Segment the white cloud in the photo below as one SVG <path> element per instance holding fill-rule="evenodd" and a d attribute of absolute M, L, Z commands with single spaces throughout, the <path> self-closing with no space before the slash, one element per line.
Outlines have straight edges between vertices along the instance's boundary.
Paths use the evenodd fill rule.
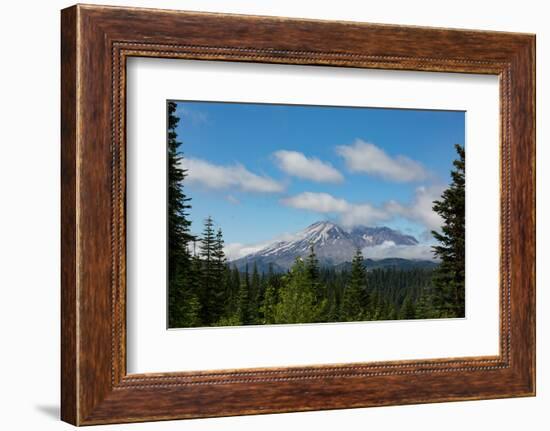
<path fill-rule="evenodd" d="M 440 198 L 443 187 L 432 186 L 430 187 L 417 187 L 413 200 L 408 204 L 404 204 L 394 201 L 389 201 L 380 206 L 375 206 L 369 203 L 351 203 L 343 199 L 335 197 L 327 193 L 306 192 L 281 200 L 282 204 L 295 208 L 321 213 L 335 213 L 339 215 L 340 223 L 347 228 L 359 225 L 370 225 L 391 220 L 396 218 L 401 217 L 420 224 L 429 230 L 439 230 L 442 222 L 440 216 L 432 210 L 433 201 Z"/>
<path fill-rule="evenodd" d="M 400 258 L 414 260 L 436 260 L 432 250 L 432 246 L 428 244 L 406 245 L 397 245 L 392 241 L 385 241 L 383 244 L 370 247 L 365 247 L 362 251 L 364 257 L 377 260 L 387 258 Z"/>
<path fill-rule="evenodd" d="M 224 252 L 228 261 L 232 261 L 256 252 L 264 248 L 268 243 L 253 244 L 231 243 L 224 246 Z"/>
<path fill-rule="evenodd" d="M 289 175 L 318 182 L 341 183 L 344 179 L 341 173 L 337 170 L 329 163 L 323 162 L 317 158 L 308 158 L 302 153 L 294 151 L 280 150 L 273 154 L 276 160 L 277 166 L 283 171 Z"/>
<path fill-rule="evenodd" d="M 387 180 L 398 182 L 410 182 L 423 180 L 428 177 L 428 173 L 420 163 L 402 155 L 391 157 L 382 149 L 373 144 L 357 139 L 352 145 L 346 146 L 337 146 L 336 150 L 338 154 L 344 158 L 347 168 L 353 172 L 361 172 L 380 177 Z"/>
<path fill-rule="evenodd" d="M 324 213 L 338 212 L 339 213 L 347 211 L 350 207 L 350 204 L 345 200 L 336 198 L 327 193 L 303 192 L 303 193 L 287 198 L 280 200 L 285 205 L 300 209 L 310 210 L 315 212 Z"/>
<path fill-rule="evenodd" d="M 434 212 L 432 208 L 434 200 L 440 199 L 444 188 L 443 186 L 428 186 L 430 187 L 421 186 L 416 189 L 414 198 L 411 203 L 407 205 L 403 205 L 395 201 L 390 201 L 385 204 L 386 209 L 390 212 L 401 216 L 410 220 L 418 222 L 422 224 L 429 230 L 440 230 L 442 224 L 442 220 L 438 213 Z"/>
<path fill-rule="evenodd" d="M 304 192 L 297 195 L 280 200 L 283 204 L 294 208 L 308 210 L 320 213 L 339 213 L 341 224 L 347 227 L 358 225 L 366 225 L 390 219 L 392 216 L 383 208 L 376 207 L 367 203 L 356 204 L 348 202 L 344 199 L 337 198 L 327 193 Z"/>
<path fill-rule="evenodd" d="M 278 193 L 284 190 L 284 186 L 270 177 L 257 175 L 249 171 L 241 164 L 236 164 L 228 166 L 216 165 L 200 159 L 184 158 L 181 163 L 183 168 L 188 170 L 188 177 L 185 179 L 190 183 L 197 183 L 211 189 L 223 189 L 236 188 L 246 192 Z"/>
<path fill-rule="evenodd" d="M 367 203 L 363 203 L 361 204 L 353 204 L 349 206 L 348 210 L 341 214 L 340 219 L 341 224 L 346 227 L 351 227 L 359 225 L 370 225 L 389 220 L 394 216 L 384 208 L 379 208 Z"/>

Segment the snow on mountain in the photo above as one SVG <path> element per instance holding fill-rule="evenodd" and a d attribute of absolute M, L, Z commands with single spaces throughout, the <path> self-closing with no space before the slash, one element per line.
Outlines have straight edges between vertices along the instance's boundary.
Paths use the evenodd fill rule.
<path fill-rule="evenodd" d="M 403 234 L 387 227 L 373 227 L 359 226 L 347 231 L 335 223 L 328 221 L 320 221 L 293 235 L 292 239 L 274 242 L 259 250 L 231 262 L 239 268 L 244 268 L 248 262 L 249 266 L 255 262 L 260 268 L 265 269 L 271 264 L 276 271 L 287 270 L 298 256 L 304 257 L 308 255 L 311 246 L 313 246 L 320 264 L 324 266 L 333 266 L 351 261 L 357 249 L 376 246 L 390 242 L 396 245 L 417 245 L 418 241 L 412 236 Z"/>

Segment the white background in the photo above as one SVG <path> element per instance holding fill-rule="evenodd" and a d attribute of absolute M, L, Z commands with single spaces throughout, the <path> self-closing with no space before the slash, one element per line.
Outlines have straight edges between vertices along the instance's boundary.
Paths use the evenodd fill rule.
<path fill-rule="evenodd" d="M 2 337 L 0 396 L 2 404 L 1 427 L 10 430 L 29 429 L 52 430 L 71 428 L 57 420 L 59 405 L 59 48 L 59 9 L 71 3 L 63 1 L 5 2 L 0 18 L 3 56 L 0 84 L 2 122 L 0 128 L 2 151 L 0 159 L 1 192 L 0 225 L 0 285 L 4 294 L 0 302 Z M 532 398 L 318 412 L 99 427 L 95 429 L 194 430 L 248 430 L 305 429 L 328 430 L 401 429 L 430 431 L 488 428 L 502 430 L 532 429 L 545 430 L 550 422 L 549 319 L 550 299 L 544 288 L 550 282 L 548 269 L 550 234 L 548 227 L 550 196 L 546 190 L 550 184 L 550 172 L 542 169 L 550 162 L 550 151 L 546 145 L 550 128 L 547 121 L 539 120 L 537 126 L 538 148 L 538 272 L 537 319 L 538 331 L 538 397 Z M 105 0 L 101 3 L 166 8 L 365 21 L 387 23 L 532 32 L 537 32 L 537 115 L 539 119 L 550 118 L 549 66 L 550 32 L 545 2 L 533 0 L 484 2 L 465 0 L 460 2 L 416 1 L 359 2 L 352 0 L 333 2 L 311 2 L 291 0 L 240 1 L 236 0 L 158 1 L 133 0 L 112 2 Z"/>
<path fill-rule="evenodd" d="M 499 226 L 499 80 L 496 76 L 339 68 L 195 61 L 141 58 L 131 59 L 128 65 L 128 141 L 127 146 L 128 196 L 127 200 L 128 372 L 132 373 L 339 363 L 474 356 L 496 356 L 499 348 Z M 468 155 L 466 178 L 467 213 L 466 218 L 466 318 L 408 321 L 243 327 L 166 330 L 166 193 L 158 193 L 166 187 L 166 99 L 204 100 L 389 107 L 428 109 L 452 109 L 466 111 L 466 151 Z"/>

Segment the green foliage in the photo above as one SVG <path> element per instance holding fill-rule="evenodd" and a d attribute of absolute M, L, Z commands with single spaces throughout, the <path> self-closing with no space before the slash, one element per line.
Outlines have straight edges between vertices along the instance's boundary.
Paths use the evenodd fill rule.
<path fill-rule="evenodd" d="M 199 294 L 202 306 L 201 311 L 201 318 L 203 322 L 213 322 L 218 320 L 218 316 L 216 312 L 216 305 L 217 301 L 216 294 L 216 264 L 214 256 L 215 250 L 215 237 L 213 220 L 209 215 L 204 221 L 203 231 L 200 241 L 200 256 L 202 264 L 202 276 Z"/>
<path fill-rule="evenodd" d="M 212 268 L 213 274 L 212 278 L 213 280 L 210 293 L 211 305 L 211 320 L 219 319 L 224 314 L 225 308 L 225 293 L 227 282 L 226 278 L 228 275 L 225 254 L 223 250 L 224 245 L 223 236 L 221 228 L 218 228 L 213 247 L 212 257 L 213 263 Z"/>
<path fill-rule="evenodd" d="M 463 146 L 455 145 L 459 158 L 453 162 L 454 168 L 451 172 L 452 182 L 448 188 L 444 191 L 440 200 L 434 201 L 433 210 L 439 214 L 443 220 L 443 225 L 440 232 L 432 231 L 432 235 L 440 244 L 433 247 L 435 254 L 440 258 L 441 262 L 434 275 L 433 281 L 434 289 L 434 305 L 437 310 L 439 317 L 464 317 L 465 309 L 465 152 Z"/>
<path fill-rule="evenodd" d="M 340 315 L 344 321 L 357 321 L 363 319 L 364 300 L 362 300 L 366 295 L 366 272 L 364 266 L 362 252 L 358 249 L 352 261 L 351 278 L 349 282 L 345 287 Z"/>
<path fill-rule="evenodd" d="M 170 323 L 169 327 L 188 327 L 201 326 L 201 322 L 199 318 L 200 303 L 196 295 L 188 291 L 185 291 L 185 296 L 181 297 L 181 300 L 175 304 L 174 308 L 172 309 L 173 315 L 169 316 L 173 319 Z"/>
<path fill-rule="evenodd" d="M 241 283 L 241 279 L 240 274 L 237 268 L 229 269 L 229 266 L 227 266 L 226 271 L 227 275 L 225 281 L 226 286 L 225 287 L 225 316 L 232 316 L 237 314 L 239 310 L 239 294 Z"/>
<path fill-rule="evenodd" d="M 255 324 L 259 323 L 259 318 L 260 298 L 261 288 L 260 277 L 257 266 L 254 262 L 252 275 L 251 280 L 249 285 L 248 302 L 248 308 L 249 324 Z"/>
<path fill-rule="evenodd" d="M 431 287 L 427 287 L 422 289 L 421 288 L 421 293 L 418 299 L 415 304 L 415 318 L 420 319 L 427 319 L 434 318 L 438 317 L 438 313 L 434 305 L 433 295 L 431 291 Z"/>
<path fill-rule="evenodd" d="M 279 297 L 277 289 L 275 285 L 271 283 L 268 283 L 265 293 L 263 302 L 260 310 L 263 317 L 262 324 L 271 324 L 276 323 L 276 308 L 279 301 Z"/>
<path fill-rule="evenodd" d="M 168 216 L 169 266 L 172 270 L 171 275 L 175 276 L 179 267 L 188 263 L 189 254 L 187 245 L 193 238 L 190 232 L 191 223 L 188 219 L 188 211 L 192 206 L 188 203 L 191 199 L 186 196 L 183 189 L 183 182 L 187 175 L 187 171 L 180 167 L 184 156 L 179 150 L 181 143 L 177 138 L 177 134 L 176 129 L 180 119 L 175 115 L 176 105 L 173 101 L 168 103 Z"/>
<path fill-rule="evenodd" d="M 326 321 L 329 310 L 329 302 L 327 298 L 327 288 L 324 284 L 320 282 L 320 266 L 313 245 L 310 245 L 310 252 L 305 263 L 309 279 L 310 288 L 315 297 L 315 302 L 319 305 L 318 314 L 319 312 L 318 319 L 321 321 Z"/>
<path fill-rule="evenodd" d="M 279 301 L 275 308 L 275 323 L 305 323 L 316 322 L 319 316 L 322 305 L 315 302 L 315 293 L 312 288 L 310 275 L 306 265 L 302 259 L 297 258 L 288 275 L 285 276 L 283 285 L 279 292 Z"/>
<path fill-rule="evenodd" d="M 403 319 L 415 319 L 416 317 L 416 313 L 415 306 L 411 297 L 407 296 L 404 301 L 401 307 L 400 312 L 400 318 Z"/>
<path fill-rule="evenodd" d="M 248 264 L 244 273 L 241 278 L 238 295 L 238 306 L 237 313 L 242 324 L 251 324 L 252 320 L 250 314 L 249 297 L 250 287 L 250 283 L 248 271 Z"/>
<path fill-rule="evenodd" d="M 306 269 L 308 273 L 309 280 L 311 287 L 312 291 L 316 294 L 316 297 L 321 295 L 319 287 L 319 263 L 316 255 L 314 249 L 313 245 L 310 245 L 310 253 L 307 258 L 306 263 Z"/>
<path fill-rule="evenodd" d="M 238 315 L 234 314 L 236 315 L 229 315 L 221 317 L 219 321 L 218 321 L 214 324 L 211 326 L 217 326 L 221 327 L 226 326 L 238 326 L 242 325 L 242 323 Z"/>
<path fill-rule="evenodd" d="M 169 327 L 195 326 L 200 324 L 198 313 L 200 308 L 198 299 L 188 282 L 191 270 L 191 259 L 189 251 L 189 244 L 194 239 L 190 232 L 191 223 L 188 219 L 188 210 L 192 207 L 189 203 L 190 199 L 185 194 L 183 188 L 183 182 L 186 177 L 187 173 L 181 166 L 183 155 L 179 150 L 181 143 L 177 138 L 176 129 L 180 119 L 175 115 L 176 109 L 176 103 L 168 102 L 168 109 L 168 287 L 168 305 Z"/>
<path fill-rule="evenodd" d="M 199 318 L 204 305 L 197 296 L 188 298 L 180 304 L 179 313 L 183 316 L 182 320 L 172 321 L 171 327 L 250 325 L 261 324 L 298 323 L 409 319 L 437 317 L 432 298 L 432 270 L 422 269 L 405 270 L 391 269 L 377 269 L 366 272 L 361 262 L 363 257 L 358 252 L 349 272 L 323 268 L 319 270 L 318 280 L 313 284 L 307 260 L 298 259 L 287 274 L 261 273 L 256 269 L 249 273 L 248 267 L 242 272 L 225 264 L 222 283 L 224 297 L 223 310 L 209 320 Z M 191 260 L 188 283 L 192 291 L 202 291 L 206 266 L 202 257 L 195 255 Z M 250 299 L 259 288 L 260 293 L 257 302 Z M 319 291 L 324 292 L 323 296 L 317 297 Z"/>

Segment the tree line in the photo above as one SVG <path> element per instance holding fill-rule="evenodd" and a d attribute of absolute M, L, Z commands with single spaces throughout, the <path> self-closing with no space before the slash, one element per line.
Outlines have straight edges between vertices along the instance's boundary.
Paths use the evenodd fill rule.
<path fill-rule="evenodd" d="M 433 250 L 441 259 L 441 264 L 435 269 L 374 269 L 366 272 L 361 251 L 357 249 L 350 270 L 338 270 L 320 267 L 313 246 L 307 256 L 297 258 L 287 273 L 281 274 L 270 270 L 260 273 L 255 264 L 240 270 L 228 264 L 224 252 L 223 231 L 215 226 L 212 216 L 205 219 L 201 236 L 192 235 L 189 217 L 190 199 L 184 192 L 184 183 L 187 173 L 181 166 L 182 155 L 176 131 L 179 120 L 174 102 L 168 102 L 168 324 L 170 328 L 183 327 L 217 326 L 382 320 L 451 317 L 462 317 L 464 313 L 464 215 L 462 211 L 462 231 L 460 227 L 460 204 L 464 209 L 464 150 L 457 145 L 459 159 L 454 163 L 455 169 L 452 173 L 453 183 L 444 193 L 441 200 L 434 202 L 434 211 L 440 213 L 445 223 L 440 233 L 432 232 L 440 244 Z"/>

